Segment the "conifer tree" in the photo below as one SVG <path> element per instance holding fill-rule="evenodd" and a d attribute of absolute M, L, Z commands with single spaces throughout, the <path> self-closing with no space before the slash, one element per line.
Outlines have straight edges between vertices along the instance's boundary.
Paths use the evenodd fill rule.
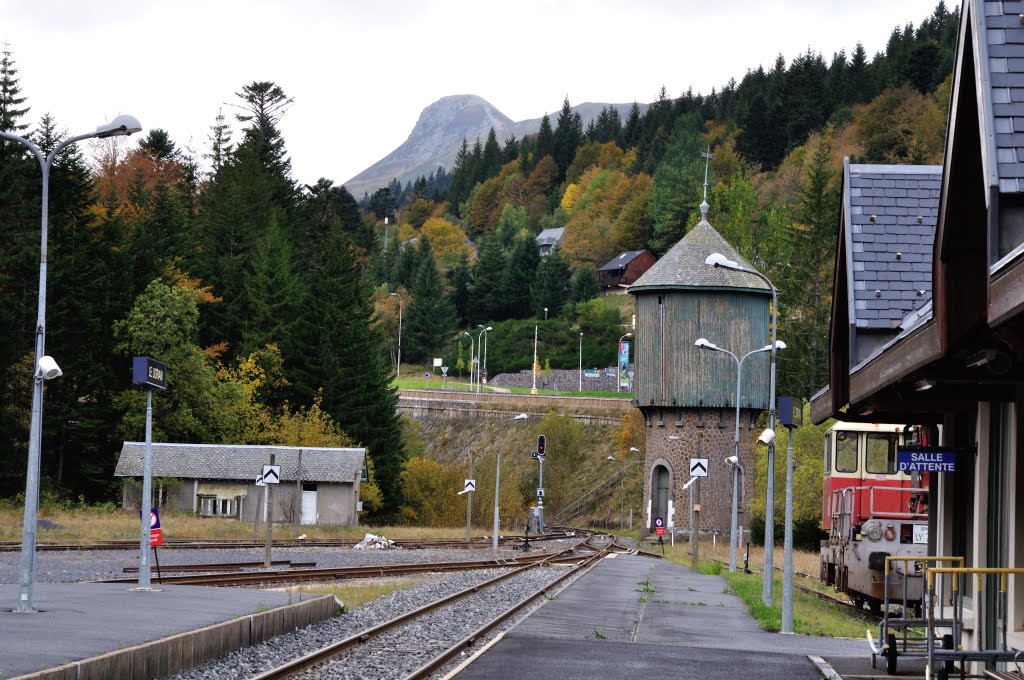
<path fill-rule="evenodd" d="M 450 298 L 455 309 L 458 323 L 463 325 L 468 324 L 469 312 L 470 285 L 472 279 L 467 256 L 464 252 L 448 274 L 451 293 Z"/>
<path fill-rule="evenodd" d="M 456 310 L 450 299 L 444 293 L 443 284 L 427 239 L 423 238 L 421 242 L 419 263 L 412 291 L 412 298 L 407 307 L 405 333 L 409 361 L 418 361 L 427 362 L 432 357 L 441 356 L 449 351 L 456 324 Z"/>
<path fill-rule="evenodd" d="M 503 292 L 502 318 L 529 318 L 534 311 L 531 301 L 531 288 L 540 259 L 537 243 L 532 235 L 518 235 L 512 240 L 511 247 L 501 280 L 500 288 Z"/>
<path fill-rule="evenodd" d="M 559 169 L 559 181 L 564 180 L 568 168 L 575 156 L 577 150 L 584 140 L 583 127 L 580 115 L 572 110 L 567 96 L 566 97 L 556 123 L 556 127 L 553 136 L 553 155 Z"/>
<path fill-rule="evenodd" d="M 331 235 L 327 247 L 330 257 L 325 258 L 320 269 L 312 274 L 310 296 L 317 304 L 307 305 L 300 323 L 312 332 L 311 355 L 306 365 L 309 387 L 323 390 L 323 408 L 343 430 L 367 449 L 375 467 L 375 477 L 384 496 L 377 520 L 393 519 L 402 502 L 400 476 L 405 457 L 397 412 L 397 392 L 391 384 L 393 369 L 387 354 L 389 344 L 379 329 L 371 325 L 373 310 L 367 278 L 356 260 L 356 254 L 348 236 L 336 230 Z M 305 393 L 300 403 L 311 403 L 314 393 Z"/>
<path fill-rule="evenodd" d="M 547 255 L 541 259 L 536 271 L 536 275 L 531 286 L 531 297 L 534 315 L 542 316 L 544 308 L 549 309 L 549 316 L 553 318 L 560 315 L 569 299 L 571 278 L 571 271 L 568 264 L 561 255 L 557 246 Z"/>
<path fill-rule="evenodd" d="M 549 155 L 553 156 L 555 149 L 554 135 L 551 126 L 550 119 L 546 113 L 541 120 L 535 143 L 533 164 L 535 165 L 542 158 Z"/>
<path fill-rule="evenodd" d="M 255 246 L 250 266 L 246 273 L 245 286 L 249 312 L 244 326 L 238 355 L 245 356 L 270 344 L 276 344 L 282 349 L 285 361 L 292 363 L 301 361 L 301 357 L 291 350 L 297 349 L 294 334 L 294 328 L 302 303 L 302 291 L 296 271 L 291 245 L 273 215 L 264 235 Z"/>
<path fill-rule="evenodd" d="M 596 269 L 592 264 L 586 263 L 578 269 L 572 283 L 572 287 L 570 299 L 571 303 L 575 305 L 592 299 L 600 295 L 600 288 L 599 281 Z"/>
<path fill-rule="evenodd" d="M 501 285 L 506 262 L 505 251 L 499 238 L 492 234 L 482 239 L 479 250 L 479 257 L 473 269 L 473 277 L 470 289 L 469 315 L 471 323 L 480 323 L 499 319 L 505 298 Z"/>

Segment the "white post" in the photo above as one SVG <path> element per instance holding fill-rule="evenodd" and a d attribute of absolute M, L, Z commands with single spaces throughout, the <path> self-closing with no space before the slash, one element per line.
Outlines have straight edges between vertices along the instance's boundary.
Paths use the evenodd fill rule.
<path fill-rule="evenodd" d="M 584 334 L 580 331 L 579 338 L 579 384 L 578 391 L 582 393 L 582 340 Z"/>
<path fill-rule="evenodd" d="M 793 427 L 787 427 L 788 433 L 787 460 L 785 500 L 784 556 L 783 579 L 782 628 L 781 633 L 788 634 L 793 634 L 793 488 Z"/>
<path fill-rule="evenodd" d="M 150 523 L 152 463 L 152 389 L 146 389 L 147 395 L 144 454 L 143 482 L 140 503 L 140 553 L 138 589 L 143 590 L 149 590 L 151 583 L 150 563 L 148 558 L 150 549 L 149 544 Z"/>
<path fill-rule="evenodd" d="M 537 368 L 537 325 L 535 325 L 534 350 L 532 372 L 532 381 L 531 394 L 537 394 L 536 382 Z"/>

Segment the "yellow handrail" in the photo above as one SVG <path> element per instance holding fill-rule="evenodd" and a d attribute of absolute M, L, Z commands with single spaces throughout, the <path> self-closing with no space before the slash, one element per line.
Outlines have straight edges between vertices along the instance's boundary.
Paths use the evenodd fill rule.
<path fill-rule="evenodd" d="M 982 576 L 988 574 L 1001 574 L 1000 585 L 1000 592 L 1007 592 L 1007 576 L 1024 574 L 1024 568 L 975 567 L 936 567 L 928 569 L 926 575 L 928 588 L 932 589 L 934 585 L 934 574 L 938 573 L 953 574 L 972 574 L 976 575 L 977 590 L 982 590 Z M 951 579 L 952 592 L 958 592 L 958 579 Z"/>
<path fill-rule="evenodd" d="M 902 562 L 905 564 L 911 562 L 925 561 L 938 562 L 959 562 L 962 566 L 964 562 L 964 557 L 956 556 L 885 556 L 885 563 L 884 572 L 887 576 L 890 571 L 889 562 Z"/>

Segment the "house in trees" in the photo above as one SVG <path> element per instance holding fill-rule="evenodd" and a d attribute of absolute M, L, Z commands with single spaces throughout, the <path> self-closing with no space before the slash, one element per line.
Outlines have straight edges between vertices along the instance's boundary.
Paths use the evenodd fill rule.
<path fill-rule="evenodd" d="M 546 229 L 536 236 L 536 240 L 538 245 L 539 251 L 542 256 L 547 255 L 556 247 L 562 244 L 565 229 L 564 227 L 556 228 Z"/>
<path fill-rule="evenodd" d="M 271 513 L 272 521 L 305 524 L 358 525 L 360 483 L 367 480 L 366 454 L 364 448 L 334 448 L 158 443 L 152 443 L 153 504 L 173 510 L 189 511 L 204 517 L 229 517 L 251 521 L 264 515 L 264 489 L 255 483 L 274 455 L 274 465 L 280 466 L 281 479 L 274 489 Z M 124 442 L 114 475 L 123 478 L 122 500 L 124 510 L 138 509 L 141 496 L 145 444 L 141 442 Z"/>
<path fill-rule="evenodd" d="M 627 287 L 632 284 L 657 262 L 655 258 L 650 252 L 644 250 L 623 252 L 598 269 L 599 283 L 603 290 Z"/>
<path fill-rule="evenodd" d="M 870 289 L 858 290 L 858 261 L 845 249 L 851 238 L 839 239 L 830 345 L 829 384 L 811 399 L 811 417 L 817 424 L 835 416 L 847 420 L 941 425 L 939 443 L 948 465 L 930 468 L 927 555 L 962 556 L 965 569 L 1021 568 L 1024 564 L 1024 355 L 1024 138 L 1018 93 L 1024 91 L 1024 32 L 1018 3 L 963 0 L 944 154 L 932 223 L 927 212 L 907 205 L 896 239 L 928 227 L 925 262 L 928 276 L 921 302 L 899 320 L 883 343 L 862 344 L 862 334 L 850 334 L 875 296 Z M 1024 576 L 966 575 L 961 582 L 963 633 L 950 659 L 968 674 L 989 673 L 969 656 L 969 650 L 1024 647 Z M 875 253 L 891 269 L 905 249 L 896 241 Z M 847 175 L 843 208 L 855 209 L 851 194 L 856 186 Z M 873 226 L 869 220 L 843 220 L 840 229 Z M 1009 663 L 1015 651 L 1008 651 L 1001 660 Z M 949 598 L 948 587 L 934 599 Z"/>

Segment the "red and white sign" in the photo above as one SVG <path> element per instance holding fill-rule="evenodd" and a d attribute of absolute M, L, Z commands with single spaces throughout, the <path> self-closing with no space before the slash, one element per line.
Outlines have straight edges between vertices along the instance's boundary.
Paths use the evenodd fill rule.
<path fill-rule="evenodd" d="M 162 530 L 160 524 L 158 512 L 157 508 L 152 508 L 150 516 L 150 547 L 156 547 L 163 544 Z"/>

